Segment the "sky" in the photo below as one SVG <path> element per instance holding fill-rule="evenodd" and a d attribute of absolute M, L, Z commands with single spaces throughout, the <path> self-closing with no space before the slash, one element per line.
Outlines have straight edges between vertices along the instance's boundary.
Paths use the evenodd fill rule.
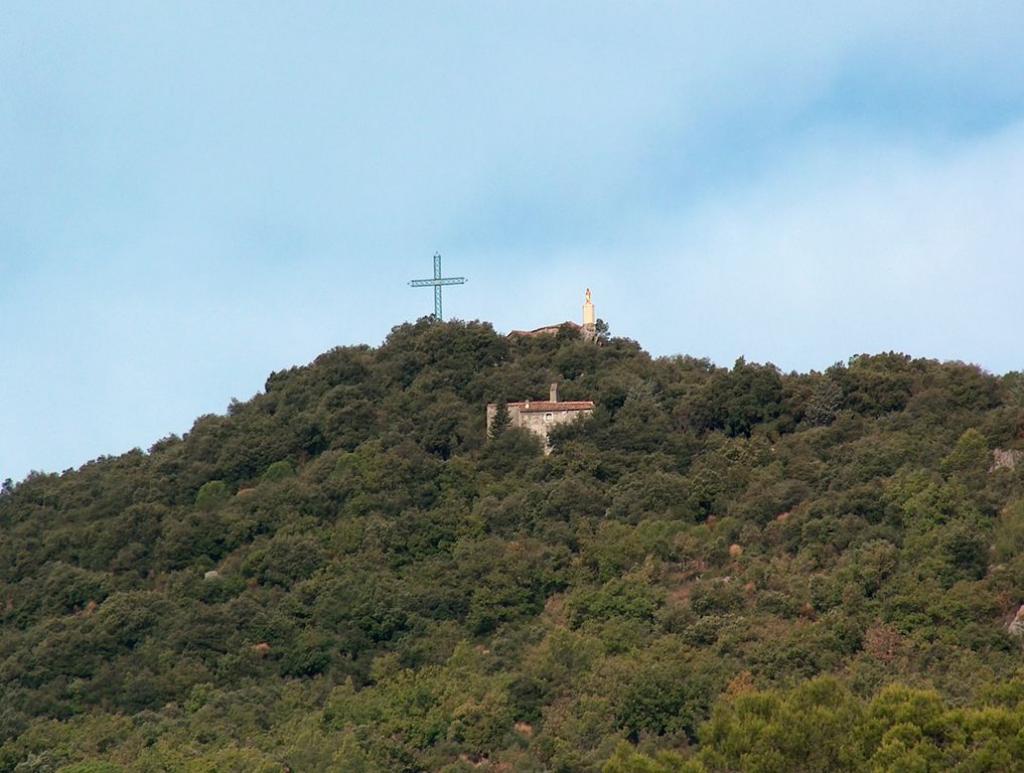
<path fill-rule="evenodd" d="M 432 293 L 405 283 L 432 274 L 431 255 L 441 252 L 446 273 L 470 278 L 444 295 L 446 317 L 490 320 L 500 332 L 578 318 L 585 287 L 614 334 L 634 338 L 655 355 L 692 354 L 729 366 L 739 356 L 793 370 L 821 369 L 858 353 L 888 351 L 973 362 L 995 373 L 1024 369 L 1024 50 L 1024 3 L 1013 2 L 589 2 L 316 2 L 92 0 L 2 0 L 0 18 L 0 479 L 69 468 L 187 431 L 195 418 L 261 391 L 268 373 L 302 363 L 337 345 L 381 342 L 393 326 L 432 312 Z"/>

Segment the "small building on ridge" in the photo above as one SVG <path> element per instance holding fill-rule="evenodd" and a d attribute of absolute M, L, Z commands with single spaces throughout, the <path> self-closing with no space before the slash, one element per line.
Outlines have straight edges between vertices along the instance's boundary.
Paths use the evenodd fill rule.
<path fill-rule="evenodd" d="M 585 295 L 585 302 L 583 306 L 583 317 L 582 324 L 570 321 L 557 324 L 547 325 L 530 330 L 513 330 L 508 333 L 509 338 L 522 337 L 527 338 L 550 335 L 557 335 L 562 328 L 567 327 L 577 331 L 581 338 L 587 341 L 597 341 L 596 311 L 592 300 L 591 291 L 587 287 Z"/>

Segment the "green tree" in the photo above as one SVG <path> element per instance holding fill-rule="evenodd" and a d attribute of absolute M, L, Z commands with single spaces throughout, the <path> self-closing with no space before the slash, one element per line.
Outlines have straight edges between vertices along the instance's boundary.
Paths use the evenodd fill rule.
<path fill-rule="evenodd" d="M 510 426 L 510 417 L 506 401 L 502 401 L 498 405 L 489 431 L 491 440 L 498 437 Z"/>
<path fill-rule="evenodd" d="M 217 508 L 223 504 L 230 498 L 231 494 L 230 490 L 225 482 L 218 480 L 206 482 L 197 493 L 195 501 L 196 507 L 201 510 L 209 511 Z"/>

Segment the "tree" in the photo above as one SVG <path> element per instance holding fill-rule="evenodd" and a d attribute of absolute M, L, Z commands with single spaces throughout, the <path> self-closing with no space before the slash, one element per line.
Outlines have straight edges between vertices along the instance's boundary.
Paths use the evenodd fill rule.
<path fill-rule="evenodd" d="M 501 401 L 498 405 L 490 428 L 489 435 L 491 439 L 497 438 L 509 427 L 511 421 L 506 401 Z"/>
<path fill-rule="evenodd" d="M 231 494 L 230 490 L 224 481 L 214 480 L 206 483 L 200 488 L 196 496 L 195 503 L 198 509 L 207 511 L 215 509 L 224 503 L 230 498 Z"/>
<path fill-rule="evenodd" d="M 691 422 L 697 431 L 721 430 L 730 436 L 744 436 L 749 437 L 754 426 L 778 418 L 782 409 L 782 383 L 780 374 L 774 365 L 748 364 L 742 356 L 735 363 L 732 371 L 721 371 L 714 374 L 690 405 Z"/>
<path fill-rule="evenodd" d="M 815 381 L 809 398 L 805 406 L 805 416 L 807 421 L 813 425 L 822 426 L 830 424 L 835 418 L 842 404 L 843 395 L 841 387 L 828 377 L 819 376 Z"/>

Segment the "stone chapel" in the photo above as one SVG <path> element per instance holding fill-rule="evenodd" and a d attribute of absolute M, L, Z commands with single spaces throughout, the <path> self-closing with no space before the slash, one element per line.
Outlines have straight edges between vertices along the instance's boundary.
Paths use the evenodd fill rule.
<path fill-rule="evenodd" d="M 549 433 L 552 428 L 573 421 L 580 416 L 588 416 L 593 413 L 595 405 L 593 401 L 559 401 L 558 396 L 558 384 L 554 383 L 550 385 L 549 400 L 527 400 L 520 402 L 511 402 L 506 404 L 509 417 L 509 426 L 526 429 L 540 436 L 544 442 L 545 454 L 550 453 Z M 498 403 L 489 403 L 486 410 L 487 430 L 489 436 L 499 408 Z"/>

